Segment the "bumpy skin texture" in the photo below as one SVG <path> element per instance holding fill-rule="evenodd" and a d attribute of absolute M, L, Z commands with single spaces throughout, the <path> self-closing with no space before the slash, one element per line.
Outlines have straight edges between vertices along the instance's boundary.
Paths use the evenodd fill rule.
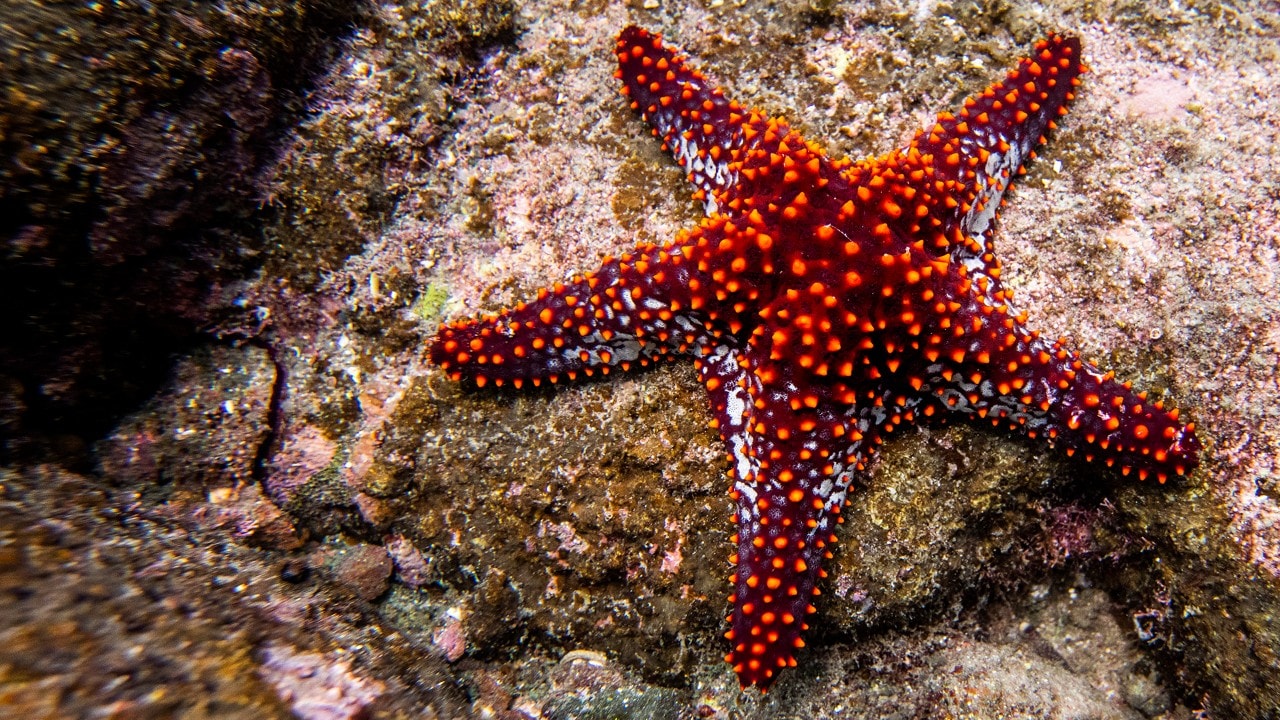
<path fill-rule="evenodd" d="M 1003 193 L 1072 99 L 1082 71 L 1079 40 L 1051 34 L 1001 80 L 920 132 L 906 148 L 857 163 L 832 159 L 783 123 L 729 100 L 656 35 L 628 26 L 617 41 L 622 91 L 689 174 L 708 217 L 664 247 L 646 245 L 500 314 L 443 326 L 431 347 L 431 359 L 454 377 L 479 384 L 520 385 L 641 366 L 674 353 L 694 356 L 730 460 L 736 526 L 729 661 L 745 686 L 769 687 L 782 667 L 793 666 L 805 624 L 851 481 L 862 470 L 886 431 L 928 417 L 957 416 L 987 420 L 1146 479 L 1185 474 L 1198 463 L 1194 426 L 1085 361 L 1065 346 L 1025 327 L 1025 316 L 1012 309 L 990 241 Z"/>

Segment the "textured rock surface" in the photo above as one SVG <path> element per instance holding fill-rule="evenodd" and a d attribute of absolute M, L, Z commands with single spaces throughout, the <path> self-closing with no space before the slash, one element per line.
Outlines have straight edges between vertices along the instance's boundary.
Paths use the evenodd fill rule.
<path fill-rule="evenodd" d="M 202 348 L 179 361 L 173 371 L 173 382 L 134 414 L 126 418 L 95 448 L 101 474 L 123 485 L 135 487 L 169 486 L 170 490 L 194 492 L 253 483 L 258 456 L 271 431 L 272 397 L 276 387 L 276 370 L 266 350 L 251 347 L 231 348 L 213 346 Z"/>
<path fill-rule="evenodd" d="M 166 506 L 154 507 L 137 496 L 49 466 L 0 474 L 0 587 L 5 603 L 0 618 L 0 705 L 13 717 L 118 717 L 351 718 L 413 712 L 417 717 L 464 717 L 470 705 L 458 687 L 440 672 L 443 663 L 421 653 L 351 595 L 287 571 L 287 558 L 233 542 L 218 528 L 200 528 L 166 517 Z"/>
<path fill-rule="evenodd" d="M 69 683 L 67 714 L 103 698 L 137 700 L 154 686 L 121 684 L 107 694 L 110 674 L 183 660 L 184 703 L 226 694 L 195 689 L 219 667 L 251 712 L 312 712 L 325 692 L 350 700 L 322 707 L 337 716 L 356 707 L 373 717 L 430 706 L 441 717 L 992 717 L 1256 717 L 1280 712 L 1278 486 L 1280 365 L 1280 156 L 1277 4 L 1000 3 L 591 4 L 424 3 L 382 6 L 340 49 L 269 179 L 264 273 L 239 289 L 240 329 L 274 351 L 270 368 L 258 350 L 196 351 L 153 404 L 120 424 L 99 452 L 105 486 L 47 468 L 6 475 L 3 545 L 5 632 L 68 650 L 43 657 L 0 649 L 0 691 L 34 709 L 51 701 L 37 683 Z M 663 31 L 742 100 L 783 115 L 835 154 L 883 153 L 999 72 L 1048 27 L 1081 34 L 1092 71 L 1068 120 L 1013 196 L 999 240 L 1007 282 L 1037 327 L 1063 334 L 1137 384 L 1184 405 L 1207 445 L 1202 469 L 1185 483 L 1144 486 L 979 427 L 936 427 L 905 433 L 886 448 L 871 484 L 857 491 L 805 653 L 769 695 L 741 694 L 722 658 L 729 528 L 723 457 L 690 366 L 672 366 L 600 382 L 521 392 L 464 392 L 424 363 L 423 343 L 441 319 L 501 307 L 641 240 L 661 241 L 698 217 L 682 177 L 616 93 L 611 38 L 630 21 Z M 102 577 L 100 593 L 141 609 L 152 655 L 132 658 L 124 632 L 52 633 L 85 607 L 67 572 Z M 164 469 L 145 473 L 123 461 L 145 431 L 196 421 L 209 441 L 158 449 Z M 275 510 L 289 532 L 242 534 L 240 522 Z M 343 585 L 339 559 L 354 551 L 377 566 Z M 231 420 L 216 408 L 252 399 L 253 412 Z M 267 378 L 280 384 L 274 414 L 260 404 Z M 222 367 L 259 368 L 214 384 L 209 379 Z M 0 402 L 21 404 L 25 396 L 0 386 Z M 155 562 L 165 581 L 132 572 Z"/>

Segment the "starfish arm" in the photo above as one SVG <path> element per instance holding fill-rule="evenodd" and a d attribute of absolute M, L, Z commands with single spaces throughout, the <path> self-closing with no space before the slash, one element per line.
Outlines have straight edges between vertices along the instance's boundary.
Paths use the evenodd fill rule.
<path fill-rule="evenodd" d="M 683 58 L 672 48 L 663 44 L 660 36 L 630 25 L 619 34 L 616 51 L 619 67 L 616 76 L 623 81 L 622 93 L 631 99 L 631 105 L 664 141 L 664 146 L 689 173 L 689 179 L 698 189 L 695 196 L 706 201 L 708 215 L 716 209 L 714 194 L 735 182 L 736 178 L 730 167 L 730 157 L 744 142 L 743 127 L 746 111 L 737 103 L 726 98 L 721 88 L 716 87 L 699 71 L 686 65 Z"/>
<path fill-rule="evenodd" d="M 934 125 L 919 132 L 905 152 L 891 154 L 888 164 L 899 166 L 906 174 L 926 181 L 909 184 L 922 192 L 899 203 L 912 210 L 901 221 L 915 226 L 914 234 L 931 234 L 933 247 L 951 252 L 955 260 L 967 260 L 972 270 L 995 263 L 990 244 L 996 214 L 1008 186 L 1064 114 L 1086 67 L 1081 63 L 1079 39 L 1052 34 L 1035 46 L 1034 52 L 1009 71 L 1005 79 L 966 99 L 957 113 L 942 112 Z"/>
<path fill-rule="evenodd" d="M 587 375 L 646 365 L 658 357 L 684 351 L 703 340 L 708 326 L 696 311 L 704 303 L 691 289 L 710 285 L 706 276 L 681 252 L 705 240 L 714 241 L 721 229 L 709 223 L 681 234 L 667 247 L 648 245 L 617 258 L 608 258 L 597 271 L 540 290 L 534 299 L 506 311 L 444 325 L 430 345 L 430 359 L 456 379 L 469 379 L 479 386 L 510 383 L 519 388 L 526 380 L 538 386 L 544 379 L 554 383 L 563 376 L 574 380 L 580 371 Z"/>
<path fill-rule="evenodd" d="M 1127 475 L 1135 469 L 1142 480 L 1153 474 L 1162 483 L 1171 475 L 1184 475 L 1197 465 L 1200 445 L 1194 433 L 1194 424 L 1181 423 L 1177 409 L 1167 410 L 1161 401 L 1150 401 L 1146 393 L 1133 391 L 1129 383 L 1117 381 L 1112 372 L 1103 372 L 1058 341 L 1050 341 L 1025 329 L 1020 318 L 1009 315 L 1007 309 L 980 304 L 956 314 L 955 331 L 943 337 L 932 354 L 936 361 L 922 372 L 925 383 L 944 408 L 959 414 L 991 420 L 996 426 L 1007 425 L 1032 437 L 1040 436 L 1065 447 L 1068 454 L 1082 453 L 1087 460 L 1100 460 Z"/>
<path fill-rule="evenodd" d="M 806 370 L 787 362 L 770 359 L 768 332 L 756 333 L 738 360 L 747 417 L 719 423 L 733 460 L 731 498 L 735 501 L 734 572 L 727 661 L 733 666 L 742 685 L 769 688 L 781 668 L 795 665 L 794 652 L 803 645 L 804 618 L 815 610 L 811 604 L 835 539 L 834 531 L 854 473 L 861 470 L 889 417 L 845 404 L 833 385 L 812 383 Z"/>

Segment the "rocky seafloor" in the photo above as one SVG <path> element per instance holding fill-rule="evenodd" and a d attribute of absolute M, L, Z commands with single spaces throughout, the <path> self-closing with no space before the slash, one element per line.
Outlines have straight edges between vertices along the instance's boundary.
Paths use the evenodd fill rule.
<path fill-rule="evenodd" d="M 15 717 L 588 718 L 1260 718 L 1280 716 L 1280 421 L 1280 4 L 1204 2 L 639 2 L 399 2 L 381 3 L 31 3 L 0 8 L 0 27 L 20 40 L 0 50 L 1 289 L 7 302 L 0 385 L 0 707 Z M 617 93 L 612 40 L 630 22 L 663 32 L 739 100 L 785 118 L 836 155 L 880 155 L 995 78 L 1050 28 L 1080 35 L 1091 71 L 1069 115 L 1011 196 L 996 241 L 1007 283 L 1032 323 L 1184 410 L 1205 444 L 1201 467 L 1188 479 L 1143 484 L 985 427 L 930 424 L 895 436 L 857 487 L 802 654 L 768 694 L 742 690 L 723 658 L 730 528 L 724 457 L 692 366 L 681 363 L 555 388 L 466 390 L 426 363 L 425 345 L 442 321 L 499 309 L 641 241 L 662 242 L 700 217 L 683 176 Z"/>

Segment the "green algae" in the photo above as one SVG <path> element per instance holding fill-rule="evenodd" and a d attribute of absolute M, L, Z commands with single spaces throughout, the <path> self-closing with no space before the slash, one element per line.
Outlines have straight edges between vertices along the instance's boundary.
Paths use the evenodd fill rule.
<path fill-rule="evenodd" d="M 414 301 L 411 307 L 411 311 L 415 317 L 424 322 L 429 323 L 437 321 L 444 306 L 447 302 L 449 297 L 449 291 L 447 287 L 437 282 L 433 282 L 428 285 Z"/>

